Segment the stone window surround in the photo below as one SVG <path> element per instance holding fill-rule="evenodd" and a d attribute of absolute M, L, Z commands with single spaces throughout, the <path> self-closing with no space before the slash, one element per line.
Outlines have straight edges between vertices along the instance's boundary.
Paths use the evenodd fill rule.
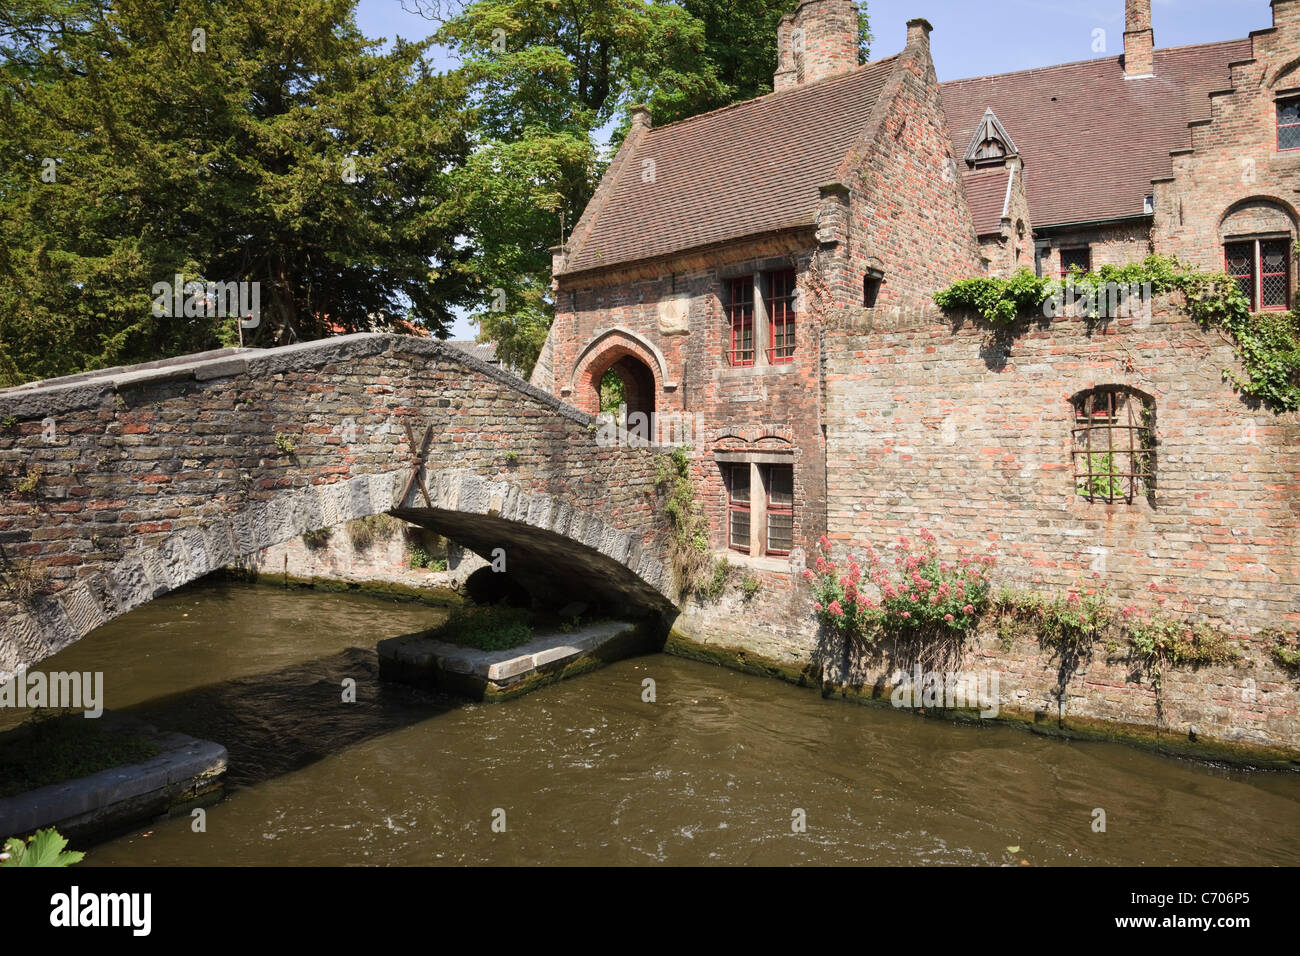
<path fill-rule="evenodd" d="M 766 370 L 779 368 L 794 369 L 798 347 L 802 292 L 799 284 L 800 272 L 797 262 L 788 257 L 770 257 L 763 259 L 757 259 L 718 268 L 716 274 L 719 286 L 718 295 L 725 316 L 728 291 L 731 280 L 751 274 L 754 283 L 753 330 L 755 354 L 753 364 L 734 366 L 728 361 L 723 362 L 723 370 L 742 374 L 751 373 L 757 369 Z M 776 363 L 771 362 L 766 344 L 771 340 L 768 310 L 768 275 L 773 272 L 791 271 L 795 271 L 796 344 L 792 358 Z M 730 327 L 728 323 L 725 330 L 725 351 L 730 348 Z"/>
<path fill-rule="evenodd" d="M 715 451 L 713 456 L 721 471 L 739 465 L 748 464 L 750 469 L 750 521 L 749 530 L 750 548 L 748 552 L 730 548 L 731 494 L 730 476 L 724 475 L 727 503 L 724 520 L 727 545 L 725 553 L 731 559 L 739 558 L 746 564 L 778 570 L 787 570 L 791 557 L 786 554 L 768 554 L 767 549 L 766 511 L 768 492 L 761 465 L 784 465 L 790 467 L 792 475 L 794 470 L 794 449 L 774 451 Z"/>

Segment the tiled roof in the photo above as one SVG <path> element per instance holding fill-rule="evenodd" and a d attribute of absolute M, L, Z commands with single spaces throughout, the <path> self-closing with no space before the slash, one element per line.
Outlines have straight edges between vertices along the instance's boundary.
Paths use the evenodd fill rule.
<path fill-rule="evenodd" d="M 978 236 L 983 236 L 1000 232 L 1003 213 L 1006 202 L 1008 182 L 1012 174 L 1009 168 L 1002 166 L 964 171 L 962 178 Z"/>
<path fill-rule="evenodd" d="M 497 360 L 495 354 L 495 342 L 481 343 L 470 340 L 448 340 L 446 344 L 466 352 L 483 361 L 494 364 Z"/>
<path fill-rule="evenodd" d="M 614 178 L 583 239 L 569 253 L 565 274 L 639 260 L 782 229 L 813 225 L 820 187 L 833 180 L 836 168 L 865 131 L 873 108 L 898 56 L 862 66 L 846 74 L 767 95 L 644 132 Z M 642 181 L 646 159 L 654 160 L 654 182 Z"/>
<path fill-rule="evenodd" d="M 1152 193 L 1151 180 L 1171 175 L 1170 150 L 1190 146 L 1189 120 L 1209 118 L 1208 92 L 1229 86 L 1229 62 L 1251 57 L 1252 41 L 1245 39 L 1155 51 L 1155 76 L 1126 80 L 1119 58 L 1104 58 L 1007 74 L 946 82 L 940 87 L 956 155 L 963 155 L 986 109 L 991 107 L 1020 150 L 1033 227 L 1142 216 L 1145 197 Z"/>

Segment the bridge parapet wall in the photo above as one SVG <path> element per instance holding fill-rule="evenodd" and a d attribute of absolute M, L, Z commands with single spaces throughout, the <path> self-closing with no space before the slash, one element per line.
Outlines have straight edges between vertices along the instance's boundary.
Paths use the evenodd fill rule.
<path fill-rule="evenodd" d="M 661 555 L 652 449 L 598 446 L 593 418 L 505 372 L 437 341 L 412 337 L 362 334 L 269 350 L 228 350 L 184 360 L 92 373 L 0 392 L 0 568 L 6 585 L 0 603 L 0 676 L 44 658 L 113 617 L 242 557 L 318 528 L 393 509 L 435 527 L 451 518 L 507 549 L 548 536 L 571 547 L 547 549 L 549 561 L 570 551 L 590 551 L 585 568 L 600 564 L 621 595 L 666 606 L 672 589 Z M 401 500 L 415 463 L 405 428 L 409 423 L 418 450 L 428 434 L 425 472 L 432 508 L 417 485 Z M 515 525 L 530 529 L 531 539 L 511 534 Z"/>

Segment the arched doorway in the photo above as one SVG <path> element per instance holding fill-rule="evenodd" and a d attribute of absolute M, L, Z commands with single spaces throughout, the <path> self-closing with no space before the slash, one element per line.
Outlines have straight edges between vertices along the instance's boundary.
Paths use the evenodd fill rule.
<path fill-rule="evenodd" d="M 655 381 L 653 372 L 644 362 L 630 354 L 623 354 L 607 366 L 599 376 L 593 375 L 591 379 L 597 390 L 596 403 L 601 412 L 619 413 L 620 407 L 625 407 L 628 420 L 633 421 L 632 416 L 638 413 L 645 416 L 645 422 L 652 422 L 655 412 Z"/>

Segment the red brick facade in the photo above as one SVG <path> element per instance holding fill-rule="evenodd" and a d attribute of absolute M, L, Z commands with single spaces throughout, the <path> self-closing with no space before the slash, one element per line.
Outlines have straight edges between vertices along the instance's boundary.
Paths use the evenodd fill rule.
<path fill-rule="evenodd" d="M 1063 255 L 1086 249 L 1090 266 L 1138 262 L 1153 250 L 1221 270 L 1225 237 L 1294 237 L 1300 153 L 1279 152 L 1276 102 L 1300 82 L 1300 0 L 1275 0 L 1275 28 L 1252 36 L 1254 59 L 1231 65 L 1231 90 L 1220 90 L 1171 160 L 1172 175 L 1147 184 L 1121 163 L 1122 186 L 1093 192 L 1112 204 L 1097 212 L 1035 182 L 1034 149 L 1009 121 L 1006 162 L 1018 168 L 1004 199 L 982 197 L 979 230 L 962 180 L 970 181 L 930 57 L 928 22 L 909 22 L 907 47 L 891 64 L 861 137 L 818 191 L 813 224 L 574 272 L 572 258 L 607 204 L 631 152 L 625 146 L 574 237 L 557 255 L 555 323 L 533 381 L 582 408 L 596 409 L 599 378 L 621 356 L 637 355 L 655 375 L 656 409 L 699 416 L 691 457 L 715 552 L 727 553 L 729 511 L 724 469 L 737 462 L 793 464 L 795 550 L 786 558 L 729 555 L 764 585 L 756 595 L 688 605 L 678 622 L 678 635 L 785 674 L 821 672 L 830 684 L 882 686 L 890 673 L 887 659 L 852 667 L 831 660 L 797 572 L 822 532 L 851 551 L 928 527 L 950 545 L 997 554 L 1003 582 L 1058 593 L 1098 567 L 1119 598 L 1148 606 L 1154 594 L 1174 596 L 1246 641 L 1246 664 L 1177 675 L 1159 714 L 1150 689 L 1123 662 L 1097 657 L 1060 696 L 1055 666 L 1037 646 L 1005 649 L 984 633 L 967 649 L 971 659 L 997 665 L 1019 682 L 1006 710 L 1065 722 L 1067 714 L 1266 748 L 1300 749 L 1295 683 L 1276 667 L 1258 631 L 1269 625 L 1299 630 L 1300 421 L 1249 407 L 1222 379 L 1236 361 L 1228 343 L 1199 329 L 1175 303 L 1101 333 L 1069 318 L 1018 330 L 1009 354 L 987 331 L 937 313 L 932 294 L 959 278 L 1027 267 L 1058 276 Z M 1093 504 L 1077 493 L 1071 455 L 1072 396 L 1101 384 L 1128 386 L 1154 409 L 1159 468 L 1156 494 L 1127 504 Z M 728 289 L 733 278 L 757 275 L 754 333 L 764 330 L 761 276 L 794 268 L 800 292 L 793 361 L 774 364 L 758 341 L 752 366 L 729 363 Z M 1202 88 L 1240 47 L 1221 43 L 1205 54 L 1151 51 L 1150 3 L 1129 3 L 1125 57 L 1090 64 L 1148 108 L 1165 87 L 1160 70 L 1179 71 L 1179 91 Z M 987 107 L 969 85 L 953 91 L 979 110 L 964 137 Z M 772 109 L 800 83 L 780 71 Z M 1182 141 L 1167 128 L 1142 147 Z M 1046 222 L 1036 221 L 1035 197 L 1045 198 Z M 1003 122 L 1017 110 L 998 106 Z"/>

